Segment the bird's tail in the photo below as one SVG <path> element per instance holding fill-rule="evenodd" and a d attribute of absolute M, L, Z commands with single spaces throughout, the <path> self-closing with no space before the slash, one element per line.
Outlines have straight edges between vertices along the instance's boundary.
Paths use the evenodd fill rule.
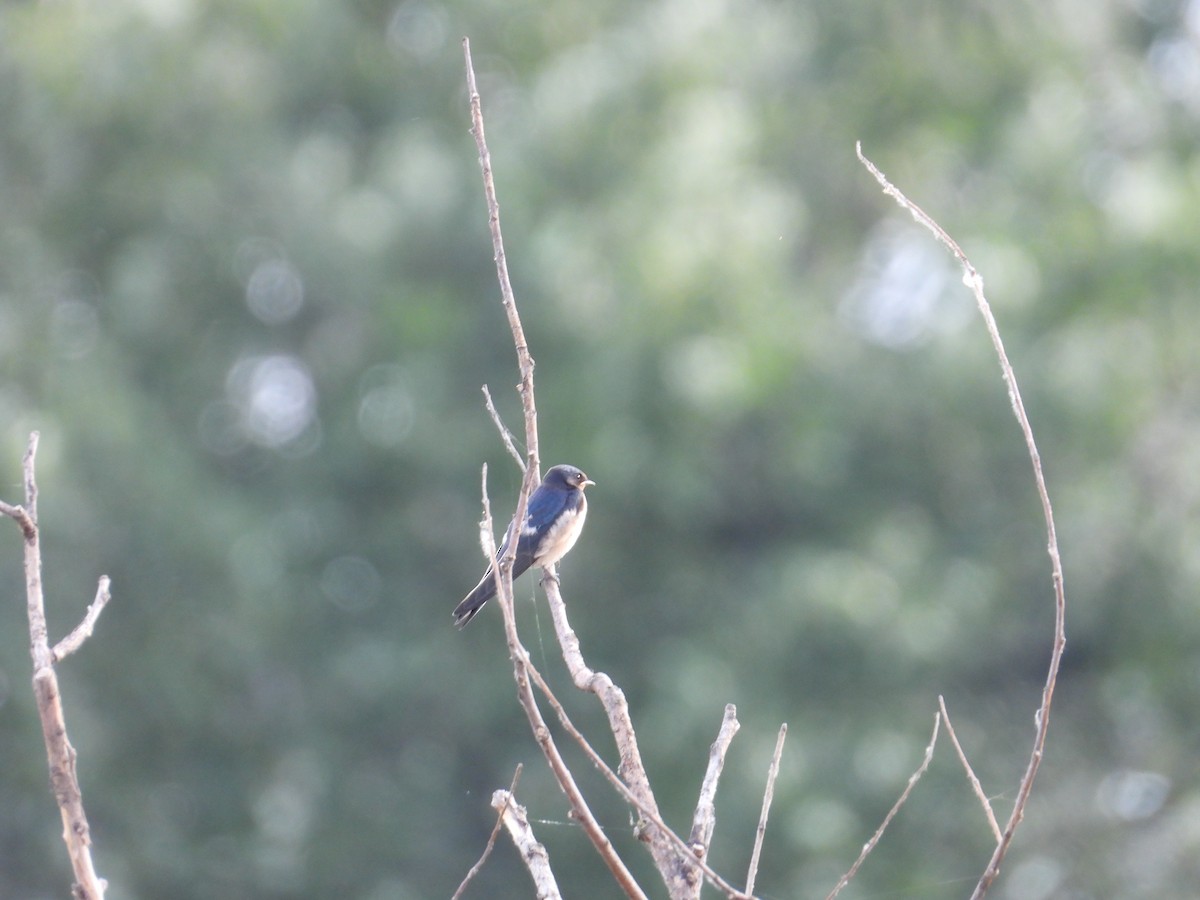
<path fill-rule="evenodd" d="M 455 608 L 453 612 L 454 622 L 459 629 L 464 628 L 474 617 L 490 598 L 495 596 L 495 581 L 490 568 L 481 581 Z"/>

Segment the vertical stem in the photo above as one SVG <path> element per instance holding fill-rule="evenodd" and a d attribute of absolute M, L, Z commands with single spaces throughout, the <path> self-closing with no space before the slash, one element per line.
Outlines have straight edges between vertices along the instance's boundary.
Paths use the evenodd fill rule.
<path fill-rule="evenodd" d="M 67 736 L 60 691 L 49 644 L 42 584 L 42 567 L 37 519 L 37 489 L 34 471 L 39 434 L 33 431 L 23 460 L 25 504 L 17 518 L 24 536 L 24 564 L 33 671 L 33 688 L 46 748 L 51 785 L 63 822 L 63 836 L 75 876 L 72 893 L 75 900 L 103 900 L 106 884 L 95 872 L 90 850 L 91 838 L 76 772 L 76 753 Z"/>

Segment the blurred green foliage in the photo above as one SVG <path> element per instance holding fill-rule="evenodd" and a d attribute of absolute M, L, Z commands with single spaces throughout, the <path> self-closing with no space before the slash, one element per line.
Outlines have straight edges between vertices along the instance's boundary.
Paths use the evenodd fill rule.
<path fill-rule="evenodd" d="M 737 702 L 742 725 L 720 789 L 712 864 L 736 881 L 744 873 L 777 724 L 791 726 L 757 887 L 768 898 L 823 896 L 851 862 L 921 758 L 940 693 L 1002 820 L 1028 755 L 1053 626 L 1049 559 L 1029 466 L 987 339 L 951 259 L 882 195 L 854 157 L 854 141 L 956 236 L 983 273 L 1040 442 L 1067 572 L 1069 643 L 1042 773 L 997 897 L 1183 897 L 1200 878 L 1196 752 L 1200 714 L 1200 388 L 1196 297 L 1200 276 L 1200 5 L 1194 0 L 1052 0 L 1048 3 L 580 2 L 69 0 L 5 5 L 0 27 L 0 495 L 17 502 L 27 433 L 38 428 L 48 611 L 56 636 L 76 623 L 104 572 L 115 593 L 94 637 L 60 672 L 100 869 L 116 898 L 447 897 L 483 848 L 493 817 L 487 798 L 526 762 L 520 791 L 569 896 L 616 896 L 540 761 L 517 705 L 495 610 L 459 635 L 449 611 L 478 576 L 479 464 L 502 516 L 520 483 L 481 405 L 486 382 L 511 426 L 520 426 L 513 350 L 498 300 L 457 41 L 472 36 L 515 286 L 536 361 L 543 461 L 579 464 L 597 481 L 586 536 L 559 570 L 587 658 L 624 685 L 666 819 L 685 831 L 724 702 Z M 64 897 L 70 879 L 29 690 L 19 533 L 9 526 L 0 568 L 6 610 L 0 636 L 0 897 Z M 965 897 L 990 855 L 990 833 L 945 740 L 932 767 L 845 897 Z M 526 640 L 600 750 L 612 752 L 594 703 L 566 687 L 542 600 L 529 576 L 517 585 Z M 609 833 L 653 895 L 656 880 L 622 805 L 571 750 Z M 529 897 L 528 877 L 503 839 L 471 896 Z"/>

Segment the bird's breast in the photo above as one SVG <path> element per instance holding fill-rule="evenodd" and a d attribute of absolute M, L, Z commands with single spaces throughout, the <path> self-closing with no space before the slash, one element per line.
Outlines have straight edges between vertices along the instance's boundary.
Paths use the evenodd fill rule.
<path fill-rule="evenodd" d="M 554 564 L 564 556 L 575 544 L 582 530 L 587 511 L 585 503 L 581 503 L 576 507 L 564 510 L 547 529 L 539 542 L 534 558 L 534 564 L 540 567 Z"/>

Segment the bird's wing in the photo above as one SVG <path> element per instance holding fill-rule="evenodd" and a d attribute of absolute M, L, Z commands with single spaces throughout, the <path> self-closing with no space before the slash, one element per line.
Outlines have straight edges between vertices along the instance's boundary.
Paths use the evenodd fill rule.
<path fill-rule="evenodd" d="M 520 532 L 517 555 L 519 560 L 528 559 L 531 563 L 541 540 L 551 525 L 563 511 L 567 501 L 566 492 L 558 490 L 539 487 L 530 497 L 527 506 L 527 513 L 524 525 Z"/>
<path fill-rule="evenodd" d="M 531 566 L 540 541 L 547 529 L 568 505 L 567 492 L 540 486 L 530 496 L 527 505 L 524 527 L 519 531 L 513 570 L 513 578 L 521 574 Z M 497 558 L 503 557 L 508 547 L 508 528 L 506 528 L 503 540 L 497 552 Z"/>
<path fill-rule="evenodd" d="M 568 491 L 539 487 L 531 496 L 527 505 L 526 529 L 533 529 L 544 530 L 566 508 L 568 497 Z"/>
<path fill-rule="evenodd" d="M 540 534 L 544 528 L 544 524 L 533 529 L 540 520 L 540 513 L 535 516 L 534 505 L 534 500 L 538 498 L 538 491 L 534 492 L 527 504 L 526 527 L 520 530 L 517 535 L 517 546 L 514 558 L 513 577 L 517 577 L 530 567 Z M 502 558 L 508 550 L 509 544 L 509 534 L 512 524 L 511 519 L 504 532 L 503 538 L 497 551 L 497 559 Z"/>

